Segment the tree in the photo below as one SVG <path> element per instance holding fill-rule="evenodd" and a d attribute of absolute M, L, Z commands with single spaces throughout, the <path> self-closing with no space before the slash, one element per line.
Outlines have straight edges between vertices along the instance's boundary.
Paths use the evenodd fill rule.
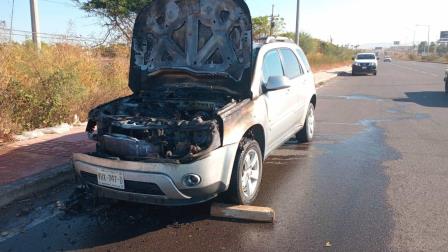
<path fill-rule="evenodd" d="M 272 33 L 274 36 L 278 36 L 279 34 L 283 33 L 285 28 L 286 24 L 283 17 L 275 17 L 273 23 L 273 29 Z"/>
<path fill-rule="evenodd" d="M 436 51 L 436 43 L 435 42 L 431 42 L 429 50 L 430 53 L 435 53 Z"/>
<path fill-rule="evenodd" d="M 279 35 L 282 37 L 285 37 L 291 39 L 291 40 L 295 40 L 295 32 L 285 32 Z"/>
<path fill-rule="evenodd" d="M 447 55 L 448 53 L 448 45 L 442 45 L 444 44 L 440 45 L 437 47 L 437 51 L 438 55 L 443 56 L 443 55 Z"/>
<path fill-rule="evenodd" d="M 428 45 L 426 41 L 421 42 L 418 46 L 418 53 L 421 54 L 422 54 L 427 51 L 427 47 Z"/>
<path fill-rule="evenodd" d="M 252 18 L 253 28 L 253 35 L 255 39 L 259 39 L 260 38 L 269 36 L 271 33 L 271 17 L 269 16 L 258 16 L 260 17 L 256 17 Z M 284 32 L 285 24 L 284 18 L 280 17 L 275 17 L 272 26 L 272 34 L 275 36 L 282 34 Z"/>
<path fill-rule="evenodd" d="M 132 31 L 136 16 L 143 8 L 151 2 L 151 0 L 72 0 L 83 10 L 87 12 L 90 15 L 99 17 L 103 19 L 103 24 L 107 29 L 104 41 L 112 38 L 116 40 L 124 40 L 129 44 L 132 39 Z"/>
<path fill-rule="evenodd" d="M 253 27 L 253 35 L 255 39 L 257 39 L 268 36 L 270 32 L 270 17 L 268 16 L 261 16 L 259 17 L 255 17 L 252 19 Z"/>

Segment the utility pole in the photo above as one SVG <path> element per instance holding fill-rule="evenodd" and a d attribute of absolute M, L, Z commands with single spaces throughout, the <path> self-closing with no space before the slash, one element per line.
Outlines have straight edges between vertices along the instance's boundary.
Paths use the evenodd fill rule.
<path fill-rule="evenodd" d="M 430 25 L 427 26 L 428 30 L 428 55 L 429 57 L 430 49 Z"/>
<path fill-rule="evenodd" d="M 9 41 L 12 42 L 12 38 L 13 26 L 14 10 L 15 4 L 15 0 L 13 0 L 12 3 L 11 17 L 10 24 L 10 28 Z"/>
<path fill-rule="evenodd" d="M 413 46 L 412 51 L 414 52 L 416 48 L 416 42 L 415 44 L 416 36 L 416 31 L 414 28 L 413 39 Z"/>
<path fill-rule="evenodd" d="M 30 0 L 31 23 L 32 25 L 32 36 L 33 42 L 37 50 L 40 51 L 41 47 L 40 32 L 39 17 L 38 4 L 38 0 Z"/>
<path fill-rule="evenodd" d="M 299 27 L 300 21 L 300 0 L 297 0 L 297 4 L 296 19 L 296 34 L 295 41 L 297 45 L 300 45 L 300 25 Z"/>

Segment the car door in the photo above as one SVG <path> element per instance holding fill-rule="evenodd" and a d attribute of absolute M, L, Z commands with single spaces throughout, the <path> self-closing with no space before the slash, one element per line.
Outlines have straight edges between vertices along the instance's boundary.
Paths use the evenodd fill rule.
<path fill-rule="evenodd" d="M 279 144 L 283 142 L 292 125 L 291 118 L 291 113 L 293 113 L 291 103 L 293 100 L 291 93 L 291 88 L 282 89 L 273 91 L 269 91 L 265 94 L 267 106 L 269 126 L 269 131 L 268 144 L 271 148 L 275 148 Z M 266 53 L 264 57 L 262 69 L 262 79 L 263 85 L 267 84 L 270 77 L 275 77 L 284 76 L 284 72 L 280 55 L 278 50 L 274 49 Z"/>
<path fill-rule="evenodd" d="M 302 77 L 305 84 L 301 86 L 300 94 L 300 98 L 304 103 L 304 109 L 307 110 L 313 94 L 315 93 L 315 80 L 312 71 L 311 67 L 305 54 L 301 48 L 296 48 L 296 52 L 299 57 L 299 62 L 302 67 L 304 71 L 304 76 Z M 300 124 L 304 123 L 307 111 L 303 111 L 304 119 L 303 117 Z"/>
<path fill-rule="evenodd" d="M 289 104 L 291 106 L 290 111 L 288 123 L 291 131 L 290 134 L 296 133 L 301 122 L 303 115 L 306 103 L 305 99 L 306 83 L 306 77 L 303 68 L 300 64 L 295 52 L 288 48 L 280 48 L 280 52 L 284 68 L 284 72 L 286 77 L 290 80 L 291 87 L 290 91 Z"/>

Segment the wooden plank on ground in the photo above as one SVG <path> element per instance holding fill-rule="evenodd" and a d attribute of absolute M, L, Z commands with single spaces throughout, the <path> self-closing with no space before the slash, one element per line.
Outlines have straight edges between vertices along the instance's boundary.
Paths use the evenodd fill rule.
<path fill-rule="evenodd" d="M 245 220 L 260 222 L 265 222 L 272 223 L 275 218 L 275 213 L 272 208 L 264 207 L 251 206 L 239 205 L 228 205 L 216 203 L 213 203 L 211 209 L 211 216 L 221 218 L 227 218 Z"/>

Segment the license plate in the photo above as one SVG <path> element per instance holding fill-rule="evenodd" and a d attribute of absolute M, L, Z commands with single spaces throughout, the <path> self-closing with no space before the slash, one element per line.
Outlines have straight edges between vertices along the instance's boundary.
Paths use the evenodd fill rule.
<path fill-rule="evenodd" d="M 124 174 L 122 171 L 118 171 L 102 169 L 98 169 L 97 177 L 98 183 L 99 185 L 114 188 L 123 190 L 125 189 L 124 178 Z"/>
<path fill-rule="evenodd" d="M 367 69 L 367 67 L 363 66 L 362 68 L 363 70 Z"/>

